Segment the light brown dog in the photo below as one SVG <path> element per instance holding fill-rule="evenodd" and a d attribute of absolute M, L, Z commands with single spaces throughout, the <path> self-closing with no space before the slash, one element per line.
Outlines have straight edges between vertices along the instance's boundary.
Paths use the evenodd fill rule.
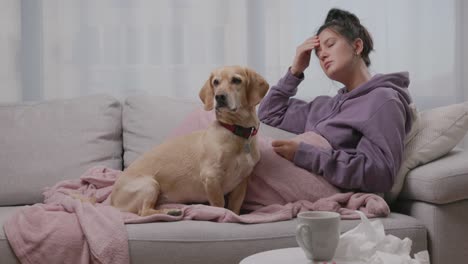
<path fill-rule="evenodd" d="M 229 66 L 214 70 L 199 93 L 200 98 L 203 102 L 205 110 L 209 111 L 215 108 L 216 120 L 206 129 L 167 141 L 144 154 L 133 162 L 122 174 L 115 183 L 111 196 L 111 204 L 121 210 L 135 213 L 144 216 L 163 212 L 154 208 L 157 204 L 168 203 L 200 203 L 209 202 L 211 206 L 225 207 L 224 195 L 229 193 L 227 208 L 238 214 L 245 196 L 249 176 L 260 157 L 255 134 L 260 126 L 255 107 L 266 93 L 269 87 L 267 82 L 258 74 L 250 69 L 237 66 Z"/>

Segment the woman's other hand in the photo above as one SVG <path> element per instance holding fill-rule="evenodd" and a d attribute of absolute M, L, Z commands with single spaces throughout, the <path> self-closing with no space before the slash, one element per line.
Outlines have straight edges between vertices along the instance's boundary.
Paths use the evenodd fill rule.
<path fill-rule="evenodd" d="M 309 65 L 311 57 L 312 50 L 315 48 L 319 47 L 320 44 L 318 36 L 314 36 L 305 40 L 302 44 L 298 46 L 296 50 L 296 54 L 292 65 L 290 69 L 291 73 L 296 76 L 299 76 Z"/>
<path fill-rule="evenodd" d="M 284 158 L 290 161 L 293 161 L 296 152 L 299 146 L 299 142 L 298 142 L 291 140 L 274 140 L 272 143 L 273 150 L 278 154 Z"/>

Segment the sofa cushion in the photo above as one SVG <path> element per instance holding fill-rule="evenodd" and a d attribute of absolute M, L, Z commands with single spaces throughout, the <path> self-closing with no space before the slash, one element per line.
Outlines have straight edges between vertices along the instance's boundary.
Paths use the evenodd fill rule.
<path fill-rule="evenodd" d="M 464 150 L 456 149 L 437 160 L 411 170 L 407 175 L 405 184 L 400 194 L 400 198 L 406 199 L 417 200 L 437 204 L 445 204 L 457 201 L 468 199 L 468 151 Z"/>
<path fill-rule="evenodd" d="M 220 223 L 205 221 L 193 221 L 163 222 L 139 224 L 126 224 L 129 239 L 129 244 L 131 263 L 237 263 L 249 255 L 266 250 L 298 246 L 295 239 L 295 230 L 297 223 L 297 218 L 287 221 L 249 225 L 233 223 Z M 427 236 L 425 227 L 417 220 L 411 217 L 393 212 L 387 217 L 381 219 L 387 234 L 391 234 L 403 239 L 407 237 L 413 241 L 412 253 L 427 249 Z M 2 263 L 16 263 L 16 259 L 6 241 L 3 229 L 3 224 L 19 207 L 0 207 L 0 254 L 2 258 Z M 359 220 L 343 220 L 341 224 L 341 231 L 345 232 L 359 224 Z"/>
<path fill-rule="evenodd" d="M 121 114 L 121 104 L 114 98 L 104 95 L 96 95 L 73 99 L 0 105 L 0 118 L 2 125 L 0 136 L 0 165 L 2 172 L 0 176 L 0 205 L 31 204 L 43 201 L 42 189 L 65 179 L 76 179 L 92 166 L 101 165 L 120 170 L 122 165 Z"/>
<path fill-rule="evenodd" d="M 128 97 L 125 101 L 123 108 L 123 121 L 122 119 L 123 131 L 124 165 L 125 168 L 140 155 L 159 144 L 172 135 L 171 133 L 193 112 L 203 108 L 202 102 L 196 100 L 175 98 L 160 96 L 145 96 L 139 95 Z M 269 126 L 265 124 L 262 124 L 259 131 L 259 135 L 263 135 L 278 139 L 291 138 L 297 135 L 292 133 Z"/>
<path fill-rule="evenodd" d="M 409 171 L 417 167 L 430 162 L 446 154 L 454 148 L 463 138 L 466 134 L 468 129 L 468 102 L 456 104 L 436 108 L 425 111 L 419 113 L 415 123 L 416 132 L 408 136 L 403 157 L 403 162 L 396 177 L 391 191 L 385 194 L 385 197 L 388 202 L 393 202 L 398 196 L 403 186 L 406 177 Z"/>
<path fill-rule="evenodd" d="M 140 155 L 155 146 L 161 143 L 169 136 L 171 131 L 193 110 L 201 106 L 202 102 L 186 99 L 178 99 L 160 96 L 139 96 L 128 97 L 125 101 L 123 108 L 122 122 L 123 130 L 124 166 L 125 168 Z"/>

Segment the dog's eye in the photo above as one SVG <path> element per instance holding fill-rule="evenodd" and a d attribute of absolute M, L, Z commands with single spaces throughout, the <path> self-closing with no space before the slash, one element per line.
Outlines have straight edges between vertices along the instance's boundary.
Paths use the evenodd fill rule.
<path fill-rule="evenodd" d="M 215 86 L 219 85 L 219 80 L 215 79 L 214 81 L 213 79 L 213 86 Z"/>
<path fill-rule="evenodd" d="M 239 84 L 243 81 L 241 79 L 237 77 L 233 77 L 231 82 L 234 84 Z"/>

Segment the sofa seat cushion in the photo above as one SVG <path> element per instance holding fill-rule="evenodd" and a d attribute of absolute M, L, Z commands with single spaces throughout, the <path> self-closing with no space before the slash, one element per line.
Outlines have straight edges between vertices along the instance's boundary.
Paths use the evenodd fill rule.
<path fill-rule="evenodd" d="M 455 149 L 439 159 L 418 167 L 410 171 L 406 179 L 404 186 L 400 195 L 400 199 L 408 199 L 422 201 L 435 204 L 445 204 L 466 199 L 468 199 L 468 151 L 464 151 L 459 149 Z"/>
<path fill-rule="evenodd" d="M 78 178 L 89 168 L 97 165 L 101 165 L 116 169 L 121 169 L 122 160 L 121 115 L 122 110 L 120 102 L 114 98 L 106 95 L 94 95 L 79 98 L 15 104 L 0 104 L 0 119 L 2 123 L 2 128 L 0 134 L 0 167 L 2 171 L 0 178 L 0 205 L 12 205 L 31 204 L 43 201 L 42 189 L 53 185 L 61 180 Z"/>
<path fill-rule="evenodd" d="M 249 255 L 266 250 L 298 246 L 295 239 L 295 231 L 297 223 L 297 219 L 287 221 L 249 225 L 229 223 L 217 223 L 201 221 L 187 221 L 164 223 L 152 223 L 141 225 L 128 225 L 127 229 L 129 233 L 131 258 L 136 263 L 150 263 L 148 259 L 163 258 L 162 263 L 183 263 L 190 259 L 190 263 L 236 263 Z M 426 229 L 415 218 L 395 213 L 386 218 L 382 219 L 387 233 L 392 234 L 400 238 L 409 237 L 413 242 L 413 253 L 427 248 Z M 342 233 L 347 231 L 359 224 L 359 220 L 346 220 L 341 222 Z"/>
<path fill-rule="evenodd" d="M 237 263 L 249 255 L 262 251 L 279 248 L 296 247 L 295 230 L 297 224 L 296 219 L 288 221 L 249 225 L 233 223 L 220 223 L 204 221 L 163 222 L 140 224 L 130 224 L 126 225 L 128 233 L 131 259 L 131 263 Z M 419 221 L 411 217 L 393 212 L 389 217 L 381 219 L 384 225 L 387 234 L 391 234 L 401 238 L 408 237 L 413 241 L 412 252 L 417 252 L 427 249 L 426 229 Z M 20 207 L 0 207 L 0 254 L 2 258 L 2 263 L 15 263 L 15 258 L 8 244 L 3 231 L 3 223 Z M 345 220 L 341 222 L 342 233 L 347 231 L 359 224 L 360 220 Z"/>

